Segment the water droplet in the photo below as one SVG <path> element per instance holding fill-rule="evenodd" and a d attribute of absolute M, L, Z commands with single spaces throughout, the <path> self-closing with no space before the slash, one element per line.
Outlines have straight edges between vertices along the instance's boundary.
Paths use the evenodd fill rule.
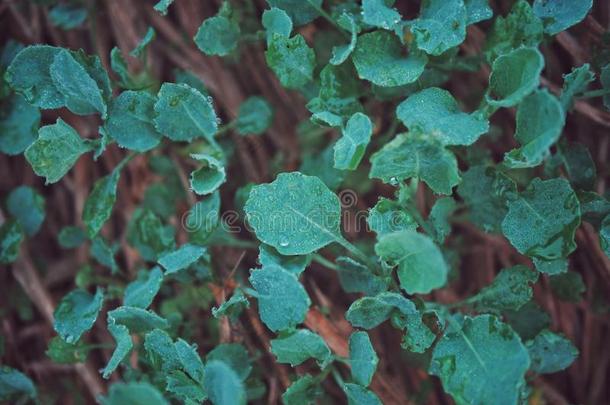
<path fill-rule="evenodd" d="M 170 100 L 170 101 L 169 105 L 173 107 L 177 106 L 179 103 L 179 98 L 177 97 L 172 97 Z"/>
<path fill-rule="evenodd" d="M 389 184 L 395 186 L 397 186 L 399 183 L 398 179 L 395 177 L 391 177 L 389 180 Z"/>
<path fill-rule="evenodd" d="M 286 240 L 281 240 L 279 243 L 280 246 L 285 247 L 289 246 L 289 242 Z"/>

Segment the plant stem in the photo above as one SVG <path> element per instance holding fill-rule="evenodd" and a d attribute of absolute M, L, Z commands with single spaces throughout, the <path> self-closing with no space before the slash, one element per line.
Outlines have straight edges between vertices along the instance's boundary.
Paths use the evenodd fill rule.
<path fill-rule="evenodd" d="M 354 245 L 348 241 L 343 237 L 339 237 L 336 241 L 342 245 L 342 246 L 365 264 L 371 269 L 377 269 L 378 267 L 376 264 L 372 262 L 368 256 Z"/>
<path fill-rule="evenodd" d="M 307 1 L 311 7 L 315 9 L 320 15 L 334 26 L 345 36 L 350 39 L 350 34 L 347 33 L 345 29 L 338 24 L 324 9 L 313 2 L 313 0 L 307 0 Z"/>
<path fill-rule="evenodd" d="M 415 219 L 418 224 L 429 236 L 434 237 L 435 233 L 428 223 L 423 217 L 417 208 L 416 208 L 410 204 L 406 204 L 405 207 L 406 211 Z"/>
<path fill-rule="evenodd" d="M 341 270 L 339 266 L 327 259 L 323 256 L 317 253 L 312 255 L 312 259 L 319 264 L 332 270 L 339 271 Z"/>
<path fill-rule="evenodd" d="M 578 96 L 576 97 L 579 99 L 583 99 L 599 97 L 607 95 L 610 95 L 610 89 L 599 89 L 597 90 L 593 90 L 582 93 Z"/>

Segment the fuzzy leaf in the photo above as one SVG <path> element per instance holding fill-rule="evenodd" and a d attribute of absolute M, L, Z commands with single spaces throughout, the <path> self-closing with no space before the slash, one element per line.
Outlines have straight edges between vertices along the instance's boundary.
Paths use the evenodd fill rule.
<path fill-rule="evenodd" d="M 259 251 L 258 262 L 264 267 L 271 265 L 276 265 L 294 274 L 298 277 L 305 269 L 311 261 L 311 255 L 287 256 L 281 255 L 277 250 L 270 246 L 263 244 L 259 245 Z"/>
<path fill-rule="evenodd" d="M 299 172 L 280 173 L 272 183 L 258 185 L 252 188 L 245 207 L 248 222 L 254 230 L 258 239 L 276 249 L 280 254 L 289 255 L 299 255 L 311 253 L 333 242 L 341 239 L 340 228 L 340 203 L 338 197 L 330 191 L 319 178 L 305 175 Z"/>
<path fill-rule="evenodd" d="M 130 382 L 128 383 L 115 383 L 111 385 L 107 396 L 99 398 L 101 405 L 120 405 L 124 404 L 141 405 L 169 405 L 169 403 L 155 387 L 147 382 Z"/>
<path fill-rule="evenodd" d="M 388 6 L 388 2 L 390 5 L 393 1 L 389 2 L 382 0 L 362 0 L 362 18 L 364 23 L 376 27 L 382 28 L 388 30 L 392 30 L 396 24 L 400 22 L 402 17 L 396 9 Z"/>
<path fill-rule="evenodd" d="M 525 266 L 520 265 L 509 268 L 503 269 L 494 279 L 491 284 L 484 288 L 476 295 L 467 301 L 479 308 L 497 310 L 518 310 L 525 304 L 530 301 L 533 295 L 531 284 L 536 282 L 538 278 L 538 273 Z"/>
<path fill-rule="evenodd" d="M 150 305 L 160 289 L 163 279 L 163 273 L 159 267 L 154 267 L 152 270 L 148 271 L 143 270 L 139 272 L 137 279 L 128 284 L 125 290 L 123 304 L 127 306 L 137 307 L 145 309 Z"/>
<path fill-rule="evenodd" d="M 192 345 L 180 338 L 173 344 L 178 358 L 184 371 L 193 379 L 198 382 L 203 382 L 205 373 L 204 369 L 204 365 L 197 351 L 196 345 Z"/>
<path fill-rule="evenodd" d="M 243 294 L 239 289 L 231 297 L 231 298 L 224 302 L 218 307 L 212 308 L 212 313 L 215 318 L 220 318 L 223 316 L 228 316 L 230 320 L 234 321 L 241 313 L 244 309 L 249 308 L 250 304 L 247 298 Z"/>
<path fill-rule="evenodd" d="M 348 401 L 348 405 L 382 405 L 382 403 L 375 393 L 357 384 L 349 383 L 345 383 L 342 388 L 347 396 Z"/>
<path fill-rule="evenodd" d="M 266 60 L 268 65 L 276 75 L 284 87 L 291 89 L 301 88 L 311 81 L 313 77 L 313 72 L 315 65 L 315 55 L 313 50 L 308 46 L 303 37 L 299 34 L 289 38 L 279 34 L 273 34 L 265 54 Z"/>
<path fill-rule="evenodd" d="M 423 72 L 427 61 L 426 55 L 411 49 L 407 58 L 403 54 L 403 48 L 399 40 L 393 33 L 379 30 L 359 36 L 352 58 L 359 77 L 382 87 L 395 87 L 415 82 Z"/>
<path fill-rule="evenodd" d="M 122 306 L 108 312 L 108 318 L 113 320 L 116 325 L 124 325 L 132 333 L 140 333 L 149 331 L 155 329 L 165 329 L 169 327 L 169 322 L 152 311 L 137 307 L 129 306 Z"/>
<path fill-rule="evenodd" d="M 192 172 L 191 171 L 190 182 L 192 190 L 197 194 L 202 195 L 206 195 L 215 192 L 226 180 L 226 175 L 225 168 L 222 162 L 211 156 L 206 154 L 191 154 L 191 158 L 195 159 L 201 163 L 201 167 Z"/>
<path fill-rule="evenodd" d="M 8 264 L 14 262 L 17 258 L 19 254 L 20 245 L 24 238 L 22 228 L 16 220 L 9 220 L 0 225 L 0 264 Z"/>
<path fill-rule="evenodd" d="M 265 98 L 258 96 L 251 96 L 240 105 L 236 122 L 237 131 L 242 135 L 246 135 L 250 134 L 259 135 L 263 133 L 271 126 L 273 118 L 273 110 L 270 104 Z"/>
<path fill-rule="evenodd" d="M 240 27 L 236 22 L 222 15 L 218 15 L 204 20 L 202 24 L 199 28 L 194 38 L 195 43 L 202 52 L 208 55 L 226 56 L 236 49 L 239 40 L 240 32 Z"/>
<path fill-rule="evenodd" d="M 340 284 L 345 292 L 352 293 L 363 293 L 367 295 L 374 295 L 386 290 L 390 280 L 374 275 L 369 268 L 359 263 L 348 257 L 341 256 L 336 259 L 337 269 Z"/>
<path fill-rule="evenodd" d="M 40 114 L 39 109 L 29 104 L 20 94 L 14 94 L 6 98 L 0 100 L 0 152 L 10 155 L 17 155 L 22 153 L 29 146 L 34 142 L 38 135 L 38 128 L 40 124 Z"/>
<path fill-rule="evenodd" d="M 103 370 L 101 370 L 103 378 L 108 379 L 111 374 L 117 369 L 120 364 L 129 354 L 133 348 L 133 343 L 128 329 L 125 325 L 116 324 L 113 319 L 109 316 L 108 321 L 108 330 L 116 342 L 116 346 L 111 357 Z"/>
<path fill-rule="evenodd" d="M 410 294 L 426 294 L 445 285 L 447 280 L 448 267 L 440 250 L 429 237 L 411 230 L 407 230 L 384 235 L 380 237 L 375 247 L 375 252 L 381 259 L 391 266 L 396 266 L 401 288 Z"/>
<path fill-rule="evenodd" d="M 289 37 L 292 31 L 293 27 L 292 21 L 286 12 L 280 8 L 272 7 L 272 8 L 263 12 L 262 17 L 262 24 L 266 31 L 266 36 L 268 44 L 272 39 L 275 34 L 280 35 L 285 37 Z"/>
<path fill-rule="evenodd" d="M 373 129 L 373 125 L 369 117 L 361 113 L 355 113 L 348 121 L 342 132 L 342 137 L 336 143 L 334 147 L 334 167 L 343 170 L 355 170 L 358 166 L 364 155 L 367 146 L 370 141 Z"/>
<path fill-rule="evenodd" d="M 28 186 L 19 186 L 11 191 L 6 200 L 6 206 L 7 210 L 18 222 L 27 236 L 32 236 L 38 232 L 45 218 L 45 201 L 43 197 L 32 188 Z"/>
<path fill-rule="evenodd" d="M 255 290 L 257 291 L 260 317 L 267 327 L 273 331 L 278 331 L 294 327 L 304 321 L 306 314 L 311 302 L 304 288 L 299 282 L 296 276 L 283 268 L 272 265 L 259 270 L 252 270 L 249 279 Z"/>
<path fill-rule="evenodd" d="M 594 81 L 595 77 L 594 73 L 590 70 L 590 66 L 588 63 L 578 67 L 573 67 L 571 73 L 563 75 L 563 85 L 560 97 L 560 101 L 563 108 L 566 112 L 572 108 L 575 96 L 585 91 L 586 91 L 589 84 Z"/>
<path fill-rule="evenodd" d="M 82 216 L 89 238 L 94 238 L 99 232 L 107 220 L 110 218 L 114 204 L 116 200 L 117 188 L 118 183 L 122 166 L 119 166 L 112 171 L 112 173 L 97 180 L 84 205 Z"/>
<path fill-rule="evenodd" d="M 438 139 L 445 145 L 470 145 L 489 130 L 489 122 L 482 116 L 476 113 L 468 114 L 459 110 L 457 102 L 449 92 L 443 89 L 431 87 L 410 96 L 398 106 L 396 113 L 399 119 L 411 130 L 418 130 Z"/>
<path fill-rule="evenodd" d="M 160 329 L 154 329 L 145 335 L 144 346 L 148 357 L 153 366 L 166 372 L 181 368 L 180 360 L 172 339 L 167 332 Z"/>
<path fill-rule="evenodd" d="M 467 16 L 467 25 L 478 23 L 478 22 L 490 19 L 493 17 L 493 11 L 489 5 L 488 0 L 464 0 Z"/>
<path fill-rule="evenodd" d="M 544 23 L 544 30 L 546 34 L 554 35 L 569 28 L 583 20 L 585 18 L 592 6 L 594 0 L 534 0 L 533 7 L 534 12 Z"/>
<path fill-rule="evenodd" d="M 8 401 L 15 400 L 17 404 L 22 402 L 21 398 L 24 397 L 35 398 L 37 395 L 37 391 L 32 381 L 26 375 L 15 369 L 5 366 L 0 366 L 0 401 Z"/>
<path fill-rule="evenodd" d="M 152 27 L 148 27 L 146 32 L 134 49 L 130 52 L 130 56 L 138 58 L 143 58 L 146 54 L 147 49 L 152 42 L 156 37 L 156 32 Z"/>
<path fill-rule="evenodd" d="M 330 361 L 331 352 L 324 340 L 317 334 L 305 329 L 300 329 L 287 336 L 281 336 L 275 339 L 271 340 L 271 351 L 276 357 L 277 362 L 282 363 L 288 363 L 293 367 L 301 364 L 312 357 L 317 360 L 318 365 L 322 368 Z"/>
<path fill-rule="evenodd" d="M 528 341 L 526 344 L 531 360 L 531 370 L 539 374 L 543 374 L 554 373 L 568 368 L 578 356 L 579 352 L 569 339 L 560 334 L 557 334 L 545 329 L 532 340 Z"/>
<path fill-rule="evenodd" d="M 315 402 L 317 397 L 321 396 L 322 391 L 318 380 L 307 373 L 292 383 L 282 395 L 282 401 L 287 405 L 309 405 Z"/>
<path fill-rule="evenodd" d="M 169 6 L 173 3 L 174 0 L 159 0 L 155 5 L 153 8 L 161 14 L 165 16 L 166 14 L 167 16 Z"/>
<path fill-rule="evenodd" d="M 416 230 L 418 225 L 413 217 L 405 211 L 397 201 L 396 201 L 381 197 L 374 207 L 370 209 L 367 219 L 367 223 L 371 230 L 375 232 L 379 238 L 386 234 L 403 230 Z"/>
<path fill-rule="evenodd" d="M 206 363 L 204 374 L 204 386 L 209 398 L 214 405 L 246 405 L 246 393 L 244 385 L 238 375 L 232 370 L 230 366 L 223 362 L 218 360 L 213 360 Z"/>
<path fill-rule="evenodd" d="M 370 384 L 377 367 L 377 365 L 379 360 L 367 332 L 360 331 L 352 333 L 349 339 L 349 355 L 352 377 L 355 382 L 365 387 Z"/>
<path fill-rule="evenodd" d="M 25 156 L 35 173 L 39 176 L 47 178 L 45 184 L 51 184 L 60 180 L 72 167 L 81 155 L 93 149 L 85 140 L 81 139 L 77 132 L 60 118 L 58 118 L 55 124 L 44 126 L 39 129 L 39 137 L 25 150 Z"/>
<path fill-rule="evenodd" d="M 79 340 L 82 334 L 90 330 L 95 322 L 103 304 L 104 294 L 102 289 L 98 288 L 93 296 L 86 291 L 81 289 L 74 290 L 64 296 L 54 311 L 54 322 L 53 327 L 63 340 L 69 343 L 74 343 Z"/>
<path fill-rule="evenodd" d="M 406 179 L 417 177 L 424 181 L 435 193 L 444 194 L 451 194 L 452 188 L 460 182 L 456 159 L 454 155 L 443 147 L 439 141 L 418 133 L 410 133 L 408 134 L 398 134 L 395 139 L 388 143 L 382 148 L 371 156 L 371 170 L 369 176 L 373 178 L 378 178 L 385 182 L 391 184 Z"/>
<path fill-rule="evenodd" d="M 230 366 L 243 382 L 248 378 L 252 370 L 249 357 L 248 352 L 242 344 L 236 343 L 221 343 L 206 355 L 206 361 L 219 360 Z"/>
<path fill-rule="evenodd" d="M 319 16 L 318 8 L 322 6 L 322 0 L 308 0 L 304 1 L 300 0 L 267 0 L 267 2 L 271 7 L 275 7 L 284 10 L 289 16 L 296 26 L 307 24 Z"/>
<path fill-rule="evenodd" d="M 206 248 L 186 243 L 176 250 L 165 254 L 159 258 L 158 263 L 165 268 L 167 274 L 171 274 L 176 273 L 183 269 L 187 268 L 201 258 L 206 252 Z"/>
<path fill-rule="evenodd" d="M 466 34 L 467 11 L 463 0 L 422 0 L 419 18 L 412 22 L 410 28 L 414 36 L 418 48 L 432 55 L 439 55 L 451 48 L 459 45 L 465 40 Z"/>
<path fill-rule="evenodd" d="M 344 20 L 351 33 L 350 40 L 349 44 L 333 46 L 332 51 L 332 57 L 329 62 L 330 64 L 335 65 L 339 65 L 346 61 L 355 49 L 357 42 L 357 37 L 359 30 L 357 25 L 353 17 L 347 14 L 342 14 L 339 18 L 338 23 L 341 24 Z"/>

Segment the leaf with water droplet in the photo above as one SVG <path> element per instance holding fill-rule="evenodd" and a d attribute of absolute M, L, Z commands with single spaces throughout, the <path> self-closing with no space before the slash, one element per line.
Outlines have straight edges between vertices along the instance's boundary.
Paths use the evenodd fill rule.
<path fill-rule="evenodd" d="M 54 322 L 53 327 L 60 337 L 68 343 L 74 343 L 79 340 L 83 333 L 91 329 L 97 318 L 103 304 L 104 294 L 102 289 L 98 288 L 93 296 L 86 291 L 81 289 L 74 290 L 64 296 L 54 311 Z"/>

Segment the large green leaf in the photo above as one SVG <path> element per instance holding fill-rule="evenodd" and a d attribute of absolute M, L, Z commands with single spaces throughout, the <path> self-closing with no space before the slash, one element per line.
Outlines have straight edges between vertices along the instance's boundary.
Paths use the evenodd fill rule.
<path fill-rule="evenodd" d="M 520 391 L 525 385 L 524 375 L 530 365 L 530 360 L 526 349 L 517 335 L 510 327 L 491 315 L 480 315 L 473 318 L 467 317 L 459 324 L 453 319 L 449 329 L 436 345 L 433 352 L 429 372 L 439 377 L 446 392 L 450 394 L 457 403 L 478 405 L 489 404 L 517 404 Z"/>

